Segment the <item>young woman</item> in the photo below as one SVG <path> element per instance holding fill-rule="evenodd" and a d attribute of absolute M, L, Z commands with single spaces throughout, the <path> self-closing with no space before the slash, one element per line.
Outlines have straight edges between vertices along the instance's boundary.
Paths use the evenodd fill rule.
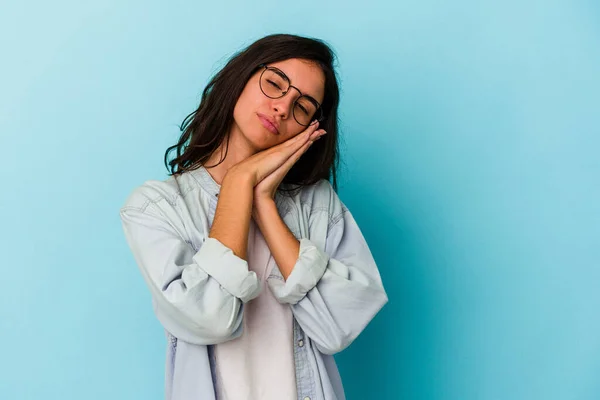
<path fill-rule="evenodd" d="M 355 219 L 336 194 L 338 88 L 331 49 L 320 40 L 282 34 L 266 36 L 235 55 L 207 85 L 197 110 L 184 119 L 180 141 L 166 151 L 165 158 L 171 173 L 165 181 L 148 181 L 133 190 L 120 212 L 125 235 L 151 294 L 154 310 L 168 337 L 165 390 L 167 400 L 229 399 L 276 400 L 298 399 L 311 400 L 344 399 L 344 391 L 333 356 L 353 341 L 388 300 L 375 262 Z M 175 149 L 177 156 L 168 162 L 169 153 Z"/>

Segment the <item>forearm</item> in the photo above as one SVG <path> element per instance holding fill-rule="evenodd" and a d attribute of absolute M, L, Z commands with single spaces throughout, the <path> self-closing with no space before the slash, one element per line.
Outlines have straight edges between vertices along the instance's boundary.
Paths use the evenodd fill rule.
<path fill-rule="evenodd" d="M 253 204 L 253 184 L 249 178 L 241 175 L 231 175 L 224 178 L 222 183 L 214 218 L 209 235 L 209 236 L 218 240 L 224 245 L 232 250 L 234 254 L 247 261 L 247 251 L 249 227 L 250 220 Z"/>
<path fill-rule="evenodd" d="M 260 202 L 255 204 L 255 220 L 267 243 L 285 281 L 291 273 L 297 261 L 299 254 L 300 244 L 280 216 L 274 201 L 268 201 Z"/>

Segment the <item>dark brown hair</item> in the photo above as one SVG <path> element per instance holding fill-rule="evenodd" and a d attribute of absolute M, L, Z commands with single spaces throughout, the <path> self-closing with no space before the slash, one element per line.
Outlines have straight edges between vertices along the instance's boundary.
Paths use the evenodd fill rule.
<path fill-rule="evenodd" d="M 267 64 L 293 58 L 308 60 L 316 64 L 323 70 L 325 77 L 325 95 L 321 106 L 324 118 L 320 123 L 319 128 L 327 130 L 327 134 L 313 144 L 292 167 L 282 182 L 298 189 L 304 186 L 313 184 L 322 179 L 329 180 L 337 191 L 337 177 L 336 173 L 339 161 L 338 138 L 338 117 L 339 89 L 334 64 L 336 60 L 335 54 L 329 46 L 321 40 L 288 34 L 274 34 L 262 38 L 232 56 L 226 64 L 209 82 L 203 92 L 199 107 L 185 118 L 179 128 L 182 133 L 177 143 L 166 150 L 164 160 L 170 175 L 176 175 L 197 168 L 205 163 L 226 137 L 233 122 L 233 113 L 235 105 L 247 82 L 258 69 L 260 64 Z M 168 162 L 169 154 L 176 149 L 176 157 Z M 227 141 L 225 156 L 228 149 Z M 280 187 L 280 191 L 287 191 Z"/>

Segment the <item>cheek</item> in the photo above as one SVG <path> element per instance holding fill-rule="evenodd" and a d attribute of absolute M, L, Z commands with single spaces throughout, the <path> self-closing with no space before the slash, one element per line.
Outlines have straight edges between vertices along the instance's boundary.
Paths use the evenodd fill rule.
<path fill-rule="evenodd" d="M 253 82 L 249 82 L 249 84 L 245 87 L 237 101 L 234 110 L 234 117 L 238 120 L 244 120 L 251 119 L 252 115 L 256 113 L 261 106 L 264 101 L 264 97 L 258 88 L 258 93 Z"/>
<path fill-rule="evenodd" d="M 294 124 L 288 124 L 291 125 L 285 128 L 287 128 L 286 133 L 280 140 L 279 142 L 283 142 L 292 138 L 302 133 L 305 130 L 297 124 L 294 120 Z"/>
<path fill-rule="evenodd" d="M 238 100 L 235 106 L 234 111 L 234 118 L 238 123 L 244 124 L 252 120 L 253 113 L 255 112 L 255 106 L 249 97 L 242 95 Z"/>
<path fill-rule="evenodd" d="M 235 113 L 236 111 L 238 115 L 241 115 L 247 111 L 250 102 L 248 98 L 248 94 L 244 91 L 240 97 L 239 97 L 235 107 Z"/>
<path fill-rule="evenodd" d="M 288 128 L 287 132 L 289 132 L 289 136 L 292 137 L 296 136 L 304 132 L 307 127 L 304 127 L 300 125 L 294 120 L 292 115 L 292 119 L 288 121 Z"/>

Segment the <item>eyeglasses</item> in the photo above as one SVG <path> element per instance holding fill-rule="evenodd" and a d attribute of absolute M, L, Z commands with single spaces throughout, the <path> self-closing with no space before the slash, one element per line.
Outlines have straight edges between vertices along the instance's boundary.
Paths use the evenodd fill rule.
<path fill-rule="evenodd" d="M 277 68 L 262 64 L 258 66 L 264 69 L 261 74 L 259 82 L 261 90 L 265 96 L 275 99 L 280 98 L 286 95 L 290 88 L 294 88 L 300 93 L 300 97 L 295 100 L 293 106 L 293 114 L 294 118 L 300 125 L 307 126 L 314 120 L 323 121 L 323 115 L 321 106 L 315 99 L 310 96 L 302 94 L 300 90 L 291 84 L 290 80 L 282 71 Z"/>

